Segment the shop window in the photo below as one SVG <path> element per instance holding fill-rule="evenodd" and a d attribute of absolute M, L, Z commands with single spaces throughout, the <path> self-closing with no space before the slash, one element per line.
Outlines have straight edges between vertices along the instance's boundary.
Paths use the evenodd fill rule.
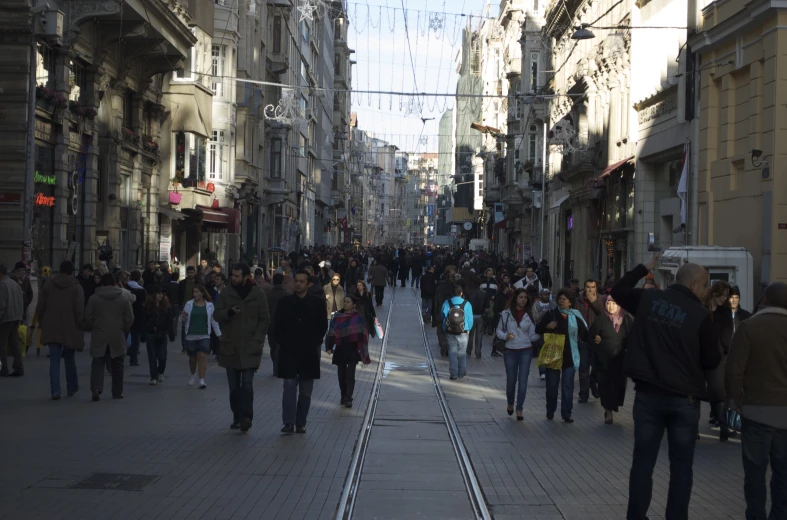
<path fill-rule="evenodd" d="M 282 175 L 282 139 L 271 139 L 271 153 L 270 174 L 271 178 L 280 179 Z"/>
<path fill-rule="evenodd" d="M 184 187 L 191 187 L 195 186 L 197 182 L 205 181 L 206 169 L 206 139 L 193 133 L 180 132 L 175 134 L 175 177 L 182 182 Z"/>

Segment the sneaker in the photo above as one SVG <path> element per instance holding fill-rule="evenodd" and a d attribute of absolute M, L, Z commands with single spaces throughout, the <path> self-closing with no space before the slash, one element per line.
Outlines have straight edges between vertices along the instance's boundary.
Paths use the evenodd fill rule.
<path fill-rule="evenodd" d="M 204 379 L 200 379 L 199 382 L 199 389 L 206 389 L 207 386 Z"/>
<path fill-rule="evenodd" d="M 163 383 L 164 381 L 164 376 L 163 374 L 159 374 L 157 379 L 159 383 Z"/>
<path fill-rule="evenodd" d="M 252 423 L 251 419 L 245 418 L 240 422 L 240 431 L 242 432 L 246 432 L 251 428 L 252 424 Z"/>
<path fill-rule="evenodd" d="M 232 424 L 231 422 L 230 429 L 231 429 L 235 430 L 240 428 L 240 423 L 238 422 L 233 422 Z"/>
<path fill-rule="evenodd" d="M 287 424 L 283 426 L 283 427 L 280 431 L 285 434 L 290 434 L 294 433 L 294 425 L 290 424 Z"/>
<path fill-rule="evenodd" d="M 70 392 L 67 392 L 67 396 L 70 397 L 74 396 L 79 390 L 79 388 L 77 385 L 76 389 Z"/>
<path fill-rule="evenodd" d="M 190 379 L 188 383 L 188 386 L 195 386 L 197 382 L 197 374 L 195 373 L 196 374 L 192 374 Z"/>
<path fill-rule="evenodd" d="M 353 404 L 353 399 L 351 398 L 347 398 L 344 404 L 346 408 L 352 408 Z"/>
<path fill-rule="evenodd" d="M 153 386 L 157 385 L 158 381 L 158 379 L 154 379 L 156 378 L 150 380 L 150 385 Z"/>
<path fill-rule="evenodd" d="M 295 431 L 299 434 L 305 434 L 306 432 L 306 426 L 297 426 Z"/>
<path fill-rule="evenodd" d="M 545 374 L 541 374 L 540 376 L 540 380 L 544 380 L 546 379 Z"/>

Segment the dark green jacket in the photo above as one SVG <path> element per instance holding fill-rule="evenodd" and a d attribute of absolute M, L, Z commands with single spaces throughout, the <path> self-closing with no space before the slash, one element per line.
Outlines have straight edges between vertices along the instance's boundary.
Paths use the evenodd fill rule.
<path fill-rule="evenodd" d="M 220 324 L 222 334 L 220 340 L 219 365 L 224 368 L 243 369 L 259 369 L 264 342 L 270 321 L 267 299 L 263 291 L 254 284 L 246 297 L 242 299 L 235 286 L 229 285 L 222 291 L 221 296 L 215 308 L 214 317 Z M 241 309 L 239 313 L 231 314 L 231 308 L 235 306 Z"/>

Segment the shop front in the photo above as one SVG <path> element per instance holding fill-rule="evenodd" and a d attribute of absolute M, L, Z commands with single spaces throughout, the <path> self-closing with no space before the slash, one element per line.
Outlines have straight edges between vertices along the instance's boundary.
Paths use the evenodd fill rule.
<path fill-rule="evenodd" d="M 171 255 L 173 259 L 177 258 L 177 263 L 181 265 L 198 265 L 203 258 L 210 263 L 218 261 L 222 265 L 222 269 L 225 273 L 229 271 L 230 264 L 238 261 L 240 255 L 239 243 L 241 211 L 233 208 L 221 208 L 196 205 L 194 209 L 183 209 L 182 212 L 187 218 L 174 221 L 173 232 L 173 251 Z"/>

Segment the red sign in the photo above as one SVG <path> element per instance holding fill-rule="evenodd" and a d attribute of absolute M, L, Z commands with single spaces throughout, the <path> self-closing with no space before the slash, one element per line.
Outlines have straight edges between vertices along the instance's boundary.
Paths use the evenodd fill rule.
<path fill-rule="evenodd" d="M 42 193 L 38 193 L 34 201 L 36 205 L 40 206 L 44 206 L 51 207 L 55 205 L 55 196 L 46 196 Z"/>
<path fill-rule="evenodd" d="M 0 205 L 17 206 L 21 206 L 21 193 L 9 192 L 0 193 Z"/>
<path fill-rule="evenodd" d="M 781 230 L 787 230 L 787 223 L 778 223 L 778 229 Z"/>

